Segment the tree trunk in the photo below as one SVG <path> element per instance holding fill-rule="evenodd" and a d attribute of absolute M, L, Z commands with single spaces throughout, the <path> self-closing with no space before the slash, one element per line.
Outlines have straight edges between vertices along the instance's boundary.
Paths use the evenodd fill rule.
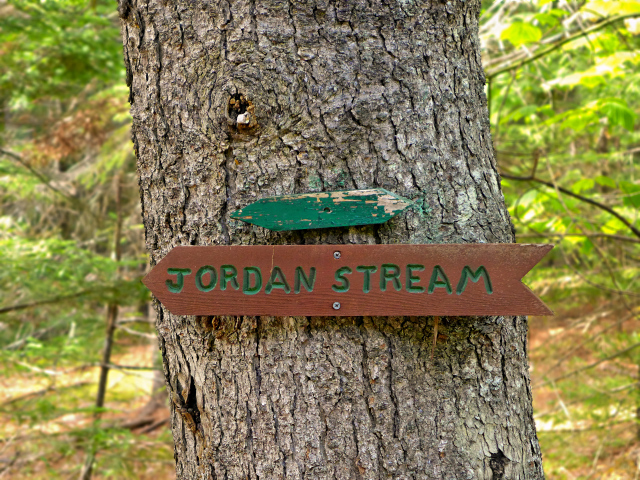
<path fill-rule="evenodd" d="M 513 242 L 514 235 L 502 195 L 491 142 L 477 32 L 480 1 L 364 0 L 233 0 L 160 1 L 120 0 L 124 45 L 147 246 L 153 266 L 176 245 Z M 362 478 L 543 479 L 540 451 L 533 422 L 526 349 L 527 323 L 524 317 L 440 318 L 435 354 L 431 358 L 434 317 L 180 317 L 156 304 L 166 380 L 172 401 L 172 423 L 178 479 Z M 286 194 L 381 187 L 417 201 L 415 207 L 384 225 L 296 232 L 274 232 L 229 219 L 229 213 L 263 197 Z"/>

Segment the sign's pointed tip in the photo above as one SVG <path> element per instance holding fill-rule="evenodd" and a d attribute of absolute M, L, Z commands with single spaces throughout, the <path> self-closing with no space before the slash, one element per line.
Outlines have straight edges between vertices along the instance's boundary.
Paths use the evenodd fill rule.
<path fill-rule="evenodd" d="M 553 310 L 552 310 L 544 304 L 540 307 L 544 310 L 530 315 L 546 317 L 549 316 L 555 316 L 555 314 Z"/>
<path fill-rule="evenodd" d="M 247 222 L 250 216 L 247 216 L 246 207 L 245 208 L 245 209 L 239 209 L 232 212 L 229 215 L 231 219 L 243 221 Z M 253 222 L 248 222 L 249 223 L 255 223 Z"/>

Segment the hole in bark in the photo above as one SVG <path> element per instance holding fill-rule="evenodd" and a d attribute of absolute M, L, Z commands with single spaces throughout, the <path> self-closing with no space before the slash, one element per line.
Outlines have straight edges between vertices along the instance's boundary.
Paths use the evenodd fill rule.
<path fill-rule="evenodd" d="M 250 104 L 244 95 L 240 93 L 236 93 L 231 96 L 229 100 L 229 112 L 230 116 L 235 116 L 246 113 L 248 105 Z"/>
<path fill-rule="evenodd" d="M 327 213 L 331 213 L 331 209 L 328 207 L 326 207 L 322 210 Z"/>
<path fill-rule="evenodd" d="M 230 96 L 228 106 L 228 117 L 231 121 L 232 125 L 245 133 L 251 133 L 258 125 L 255 113 L 255 108 L 252 102 L 242 93 L 237 93 Z"/>
<path fill-rule="evenodd" d="M 498 452 L 491 455 L 491 458 L 489 462 L 489 465 L 492 471 L 493 476 L 493 480 L 500 480 L 504 479 L 505 470 L 505 466 L 509 463 L 509 459 L 505 456 L 501 450 L 498 450 Z"/>
<path fill-rule="evenodd" d="M 200 422 L 200 411 L 198 408 L 196 396 L 196 387 L 192 377 L 190 380 L 190 385 L 187 398 L 186 397 L 185 402 L 187 411 L 191 414 L 197 426 Z"/>

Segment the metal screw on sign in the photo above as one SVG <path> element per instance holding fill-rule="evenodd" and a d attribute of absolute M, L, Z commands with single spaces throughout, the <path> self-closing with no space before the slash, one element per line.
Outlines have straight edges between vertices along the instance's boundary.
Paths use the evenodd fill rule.
<path fill-rule="evenodd" d="M 334 302 L 333 305 L 333 309 L 338 310 L 340 309 L 341 305 L 339 302 Z"/>
<path fill-rule="evenodd" d="M 335 259 L 337 259 L 341 258 L 341 252 L 339 251 L 335 251 L 333 255 Z"/>

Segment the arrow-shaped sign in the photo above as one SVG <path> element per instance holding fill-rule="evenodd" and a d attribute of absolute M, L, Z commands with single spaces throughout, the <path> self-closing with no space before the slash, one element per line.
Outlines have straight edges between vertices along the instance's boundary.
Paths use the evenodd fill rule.
<path fill-rule="evenodd" d="M 280 196 L 264 198 L 232 213 L 230 217 L 275 231 L 351 226 L 384 223 L 414 203 L 381 188 L 374 189 L 328 192 Z"/>
<path fill-rule="evenodd" d="M 152 269 L 143 281 L 165 307 L 176 315 L 264 315 L 347 316 L 429 315 L 452 316 L 481 315 L 553 315 L 552 311 L 521 282 L 522 277 L 554 246 L 525 244 L 478 244 L 394 245 L 201 246 L 177 246 Z"/>

